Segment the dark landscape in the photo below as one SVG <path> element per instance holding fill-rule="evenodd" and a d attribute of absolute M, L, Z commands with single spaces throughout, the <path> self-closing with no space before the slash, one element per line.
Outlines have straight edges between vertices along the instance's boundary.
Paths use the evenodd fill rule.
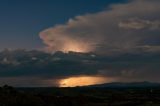
<path fill-rule="evenodd" d="M 160 0 L 0 0 L 0 106 L 160 106 Z"/>
<path fill-rule="evenodd" d="M 80 87 L 76 87 L 72 88 L 68 87 L 63 88 L 53 87 L 26 87 L 14 88 L 10 86 L 4 85 L 4 86 L 0 88 L 0 106 L 160 106 L 160 84 L 156 83 L 142 82 L 136 82 L 132 83 L 112 83 L 100 85 Z"/>

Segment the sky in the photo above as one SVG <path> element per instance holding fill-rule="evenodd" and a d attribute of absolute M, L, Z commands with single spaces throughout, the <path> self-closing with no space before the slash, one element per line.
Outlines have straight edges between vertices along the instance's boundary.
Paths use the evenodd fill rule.
<path fill-rule="evenodd" d="M 69 1 L 61 0 L 42 0 L 36 1 L 30 0 L 26 1 L 20 0 L 9 1 L 5 0 L 0 0 L 0 13 L 2 14 L 0 18 L 0 50 L 7 48 L 19 50 L 8 51 L 7 49 L 0 53 L 0 84 L 4 84 L 6 83 L 15 86 L 58 86 L 62 87 L 71 86 L 80 86 L 94 84 L 113 82 L 126 82 L 143 81 L 160 82 L 159 76 L 160 72 L 160 26 L 160 0 L 67 0 Z M 27 51 L 21 49 L 34 50 L 34 51 Z M 36 50 L 42 50 L 40 51 L 35 51 Z"/>
<path fill-rule="evenodd" d="M 0 49 L 2 50 L 5 48 L 15 49 L 19 48 L 30 49 L 41 49 L 44 45 L 42 41 L 38 36 L 41 31 L 52 26 L 54 26 L 58 24 L 62 24 L 66 23 L 69 19 L 74 17 L 78 15 L 84 15 L 82 14 L 92 13 L 106 9 L 108 4 L 112 3 L 116 3 L 120 0 L 101 0 L 102 1 L 94 0 L 67 0 L 69 1 L 63 0 L 13 0 L 0 0 L 0 15 L 1 13 L 0 22 Z M 120 1 L 124 1 L 125 0 L 121 0 Z"/>

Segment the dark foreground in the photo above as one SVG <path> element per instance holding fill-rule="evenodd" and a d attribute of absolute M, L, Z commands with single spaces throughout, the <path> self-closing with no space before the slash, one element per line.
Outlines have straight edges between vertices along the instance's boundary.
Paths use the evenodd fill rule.
<path fill-rule="evenodd" d="M 150 88 L 152 87 L 144 88 L 99 88 L 87 87 L 67 88 L 15 88 L 8 86 L 4 86 L 0 88 L 0 106 L 160 106 L 160 88 L 158 87 Z"/>

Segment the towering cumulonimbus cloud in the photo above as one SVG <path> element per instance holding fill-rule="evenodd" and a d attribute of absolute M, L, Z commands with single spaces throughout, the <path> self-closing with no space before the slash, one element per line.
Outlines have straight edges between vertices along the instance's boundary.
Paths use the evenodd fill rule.
<path fill-rule="evenodd" d="M 160 11 L 160 1 L 156 0 L 133 0 L 133 1 L 123 4 L 118 4 L 112 5 L 110 10 L 106 10 L 96 13 L 83 15 L 81 16 L 77 16 L 74 18 L 69 20 L 66 24 L 58 25 L 40 32 L 40 37 L 46 45 L 45 51 L 46 50 L 51 52 L 58 51 L 66 51 L 64 52 L 70 51 L 87 52 L 91 51 L 98 52 L 102 52 L 108 54 L 116 52 L 131 52 L 136 51 L 137 48 L 142 47 L 146 45 L 150 45 L 150 39 L 154 40 L 158 40 L 160 39 L 158 33 L 159 35 L 160 17 L 159 13 Z M 153 44 L 156 45 L 158 44 Z"/>
<path fill-rule="evenodd" d="M 85 42 L 81 39 L 77 38 L 79 37 L 74 37 L 67 35 L 66 34 L 66 33 L 61 30 L 66 28 L 63 27 L 65 26 L 57 26 L 55 29 L 53 28 L 48 29 L 40 33 L 41 40 L 42 39 L 43 39 L 45 43 L 46 45 L 47 43 L 47 47 L 46 50 L 50 52 L 58 51 L 62 51 L 66 52 L 71 51 L 83 52 L 87 52 L 93 49 L 91 47 L 90 49 L 90 44 L 89 40 L 87 43 L 87 41 Z"/>

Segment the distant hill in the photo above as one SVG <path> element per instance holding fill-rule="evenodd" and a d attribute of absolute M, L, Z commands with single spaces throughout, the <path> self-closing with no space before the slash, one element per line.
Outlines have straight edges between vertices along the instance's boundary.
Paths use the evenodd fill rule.
<path fill-rule="evenodd" d="M 111 83 L 99 84 L 87 86 L 88 87 L 99 87 L 114 88 L 137 88 L 152 87 L 160 87 L 160 83 L 156 83 L 148 82 L 144 81 L 146 82 L 127 82 L 129 83 L 121 82 L 115 82 Z"/>

